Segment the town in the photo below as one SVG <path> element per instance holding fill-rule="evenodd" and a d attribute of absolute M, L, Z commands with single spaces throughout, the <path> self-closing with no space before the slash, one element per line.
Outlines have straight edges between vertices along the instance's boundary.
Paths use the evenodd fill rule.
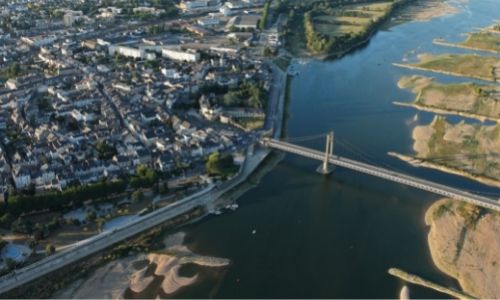
<path fill-rule="evenodd" d="M 236 174 L 245 160 L 247 153 L 264 133 L 272 131 L 274 106 L 269 105 L 276 68 L 270 56 L 278 52 L 281 44 L 276 25 L 268 24 L 269 3 L 263 1 L 239 0 L 222 2 L 218 0 L 198 0 L 175 3 L 169 0 L 122 1 L 95 0 L 91 1 L 20 1 L 0 1 L 0 172 L 0 224 L 3 235 L 14 235 L 14 239 L 3 238 L 2 273 L 8 272 L 26 261 L 28 246 L 34 260 L 54 252 L 57 247 L 96 234 L 104 229 L 106 220 L 134 213 L 146 213 L 154 206 L 166 205 L 214 182 L 225 181 Z M 67 224 L 72 231 L 85 233 L 63 243 L 52 234 Z M 109 205 L 109 199 L 125 199 L 126 208 Z M 161 204 L 155 195 L 168 200 Z M 145 200 L 144 193 L 153 196 Z"/>

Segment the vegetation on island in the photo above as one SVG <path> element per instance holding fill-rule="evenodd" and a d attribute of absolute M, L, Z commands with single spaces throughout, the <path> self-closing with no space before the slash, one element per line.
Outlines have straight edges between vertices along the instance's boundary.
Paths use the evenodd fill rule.
<path fill-rule="evenodd" d="M 462 55 L 458 54 L 446 54 L 434 56 L 434 55 L 427 54 L 420 56 L 420 62 L 413 64 L 403 65 L 405 64 L 395 64 L 404 67 L 426 70 L 458 76 L 470 77 L 494 82 L 497 81 L 500 75 L 500 58 L 493 56 L 482 56 L 470 54 L 466 54 Z"/>
<path fill-rule="evenodd" d="M 500 120 L 500 100 L 497 95 L 500 93 L 500 87 L 495 85 L 482 85 L 470 82 L 453 84 L 443 84 L 435 81 L 433 78 L 421 76 L 406 76 L 401 78 L 398 84 L 400 88 L 410 89 L 417 96 L 411 105 L 419 109 L 435 111 L 443 113 L 458 114 L 477 118 L 481 120 L 488 119 L 496 121 Z M 408 105 L 404 103 L 396 103 L 399 104 Z"/>
<path fill-rule="evenodd" d="M 288 13 L 288 23 L 285 29 L 287 36 L 287 46 L 292 53 L 300 55 L 305 51 L 309 54 L 322 56 L 337 53 L 342 53 L 363 42 L 374 32 L 381 23 L 388 19 L 394 9 L 406 1 L 402 0 L 386 1 L 364 1 L 360 4 L 356 1 L 308 1 L 300 2 L 292 1 L 278 5 L 278 10 Z"/>
<path fill-rule="evenodd" d="M 413 134 L 415 151 L 417 152 L 415 158 L 425 166 L 433 167 L 448 172 L 459 174 L 491 185 L 500 186 L 500 124 L 492 125 L 468 124 L 463 121 L 456 124 L 449 123 L 444 117 L 436 116 L 430 125 L 415 127 Z"/>
<path fill-rule="evenodd" d="M 458 44 L 460 46 L 467 48 L 490 51 L 495 52 L 500 52 L 500 35 L 495 33 L 481 32 L 476 33 L 470 33 L 465 41 Z"/>

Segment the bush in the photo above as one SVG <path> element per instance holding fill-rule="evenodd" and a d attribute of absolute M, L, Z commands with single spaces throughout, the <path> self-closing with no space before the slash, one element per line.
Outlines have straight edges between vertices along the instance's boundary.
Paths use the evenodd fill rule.
<path fill-rule="evenodd" d="M 0 217 L 0 226 L 7 229 L 10 229 L 12 224 L 13 223 L 15 219 L 13 215 L 9 212 L 8 212 L 4 214 Z"/>
<path fill-rule="evenodd" d="M 209 157 L 206 164 L 206 167 L 208 174 L 213 175 L 225 176 L 229 176 L 237 172 L 238 168 L 234 163 L 232 155 L 228 154 L 223 154 L 221 155 L 217 152 L 213 152 Z"/>
<path fill-rule="evenodd" d="M 45 251 L 47 255 L 48 256 L 49 256 L 55 253 L 56 249 L 55 248 L 52 244 L 47 244 L 45 250 Z"/>

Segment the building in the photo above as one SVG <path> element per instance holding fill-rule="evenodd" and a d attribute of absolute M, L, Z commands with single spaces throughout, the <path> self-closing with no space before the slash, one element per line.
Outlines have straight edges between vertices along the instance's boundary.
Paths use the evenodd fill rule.
<path fill-rule="evenodd" d="M 52 45 L 57 39 L 58 38 L 54 35 L 37 35 L 39 36 L 25 37 L 21 37 L 21 41 L 31 46 L 36 47 L 40 47 Z"/>
<path fill-rule="evenodd" d="M 220 24 L 220 19 L 215 17 L 206 17 L 204 18 L 198 19 L 197 23 L 201 26 L 205 26 L 206 27 L 211 26 L 215 26 Z"/>
<path fill-rule="evenodd" d="M 186 13 L 191 13 L 203 11 L 218 11 L 220 7 L 220 0 L 194 0 L 190 1 L 182 1 L 180 5 L 178 6 Z"/>
<path fill-rule="evenodd" d="M 116 45 L 113 45 L 109 46 L 108 51 L 109 55 L 115 55 L 115 53 L 117 53 L 126 57 L 138 58 L 142 58 L 144 55 L 144 51 L 141 49 L 131 47 Z"/>
<path fill-rule="evenodd" d="M 238 29 L 257 29 L 258 23 L 260 19 L 260 15 L 238 15 L 240 16 L 233 17 L 228 23 L 229 26 L 233 26 Z"/>
<path fill-rule="evenodd" d="M 193 51 L 188 50 L 184 51 L 179 48 L 163 48 L 162 51 L 162 56 L 173 60 L 180 61 L 195 62 L 199 61 L 200 57 L 200 54 Z"/>
<path fill-rule="evenodd" d="M 64 14 L 63 18 L 63 22 L 65 26 L 71 26 L 76 22 L 84 19 L 85 17 L 82 11 L 68 11 Z"/>

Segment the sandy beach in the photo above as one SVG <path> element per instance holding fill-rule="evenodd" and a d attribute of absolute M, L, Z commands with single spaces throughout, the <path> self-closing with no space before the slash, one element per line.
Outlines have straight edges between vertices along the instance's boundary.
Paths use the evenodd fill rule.
<path fill-rule="evenodd" d="M 500 269 L 498 265 L 500 261 L 500 237 L 498 233 L 500 229 L 500 217 L 493 213 L 484 213 L 477 221 L 473 227 L 467 225 L 460 202 L 447 199 L 443 199 L 433 204 L 427 211 L 425 217 L 426 224 L 430 227 L 428 238 L 429 247 L 435 265 L 442 271 L 458 280 L 464 291 L 479 298 L 488 299 L 500 299 Z"/>
<path fill-rule="evenodd" d="M 205 267 L 223 267 L 231 264 L 229 259 L 198 255 L 190 251 L 187 247 L 183 245 L 185 235 L 182 231 L 175 234 L 167 236 L 164 240 L 165 250 L 157 253 L 139 254 L 111 262 L 95 271 L 90 277 L 77 281 L 66 289 L 53 296 L 56 298 L 89 299 L 99 299 L 103 298 L 120 299 L 124 297 L 124 293 L 129 290 L 134 293 L 139 294 L 147 290 L 158 277 L 161 281 L 160 287 L 164 294 L 170 295 L 183 288 L 191 285 L 198 281 L 198 273 L 190 277 L 181 276 L 179 272 L 182 266 L 189 263 Z"/>

